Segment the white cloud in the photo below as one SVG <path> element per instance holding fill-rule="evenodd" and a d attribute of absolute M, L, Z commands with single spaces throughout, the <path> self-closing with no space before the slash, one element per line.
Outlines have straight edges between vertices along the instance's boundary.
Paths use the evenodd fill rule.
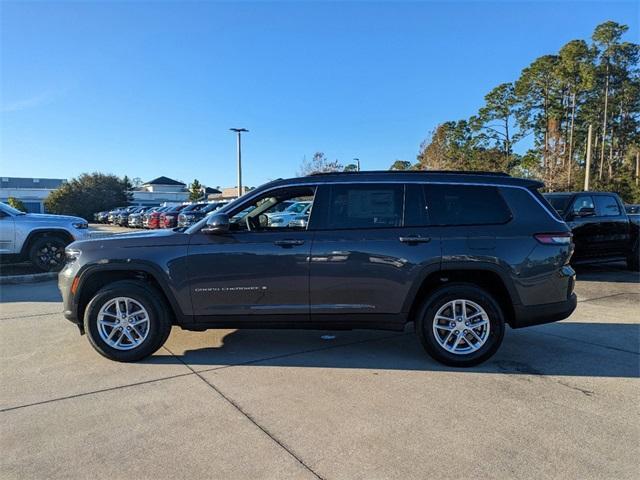
<path fill-rule="evenodd" d="M 1 112 L 15 112 L 39 107 L 53 101 L 57 95 L 52 92 L 44 92 L 37 95 L 7 103 L 1 106 Z"/>

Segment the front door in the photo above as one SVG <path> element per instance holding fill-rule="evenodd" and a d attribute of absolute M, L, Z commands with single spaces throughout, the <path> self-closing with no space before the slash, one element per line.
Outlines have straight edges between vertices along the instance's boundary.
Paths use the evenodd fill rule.
<path fill-rule="evenodd" d="M 591 195 L 580 195 L 575 198 L 573 203 L 567 213 L 567 222 L 571 228 L 573 235 L 573 240 L 575 247 L 574 258 L 577 260 L 601 256 L 603 249 L 603 240 L 599 225 L 600 220 L 595 216 L 595 204 Z M 583 217 L 585 210 L 591 210 L 592 214 Z"/>
<path fill-rule="evenodd" d="M 308 282 L 309 274 L 309 257 L 313 235 L 303 226 L 270 227 L 267 214 L 276 209 L 279 203 L 290 200 L 313 200 L 315 187 L 296 187 L 270 192 L 242 204 L 228 212 L 231 218 L 231 230 L 222 234 L 195 233 L 190 243 L 188 261 L 193 312 L 201 321 L 216 320 L 208 317 L 261 315 L 260 319 L 265 321 L 283 319 L 282 315 L 296 315 L 302 320 L 308 320 L 309 296 Z"/>
<path fill-rule="evenodd" d="M 5 212 L 0 209 L 0 254 L 10 254 L 15 253 L 14 247 L 15 239 L 15 228 L 14 217 Z"/>

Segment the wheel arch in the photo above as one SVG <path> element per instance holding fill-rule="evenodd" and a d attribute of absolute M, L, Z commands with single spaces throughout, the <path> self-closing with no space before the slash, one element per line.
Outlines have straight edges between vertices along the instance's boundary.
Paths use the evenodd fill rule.
<path fill-rule="evenodd" d="M 35 229 L 30 231 L 23 243 L 20 253 L 22 257 L 28 255 L 33 243 L 37 240 L 44 237 L 56 237 L 61 239 L 66 242 L 67 245 L 75 240 L 73 236 L 66 230 L 61 228 L 43 228 L 39 229 Z"/>
<path fill-rule="evenodd" d="M 445 285 L 455 283 L 464 283 L 476 286 L 486 291 L 496 299 L 502 310 L 506 322 L 511 324 L 515 316 L 514 305 L 520 303 L 519 298 L 508 280 L 504 278 L 505 274 L 495 266 L 461 265 L 454 264 L 443 267 L 440 271 L 426 273 L 413 292 L 407 299 L 404 311 L 408 311 L 407 317 L 410 322 L 414 319 L 425 298 L 438 288 Z"/>
<path fill-rule="evenodd" d="M 77 289 L 78 295 L 75 301 L 77 318 L 82 320 L 86 307 L 98 290 L 109 283 L 122 280 L 134 280 L 146 283 L 160 294 L 160 299 L 167 307 L 172 318 L 172 323 L 177 324 L 187 323 L 188 316 L 184 315 L 167 285 L 162 279 L 161 275 L 145 264 L 128 264 L 123 266 L 115 265 L 93 266 L 81 273 Z"/>

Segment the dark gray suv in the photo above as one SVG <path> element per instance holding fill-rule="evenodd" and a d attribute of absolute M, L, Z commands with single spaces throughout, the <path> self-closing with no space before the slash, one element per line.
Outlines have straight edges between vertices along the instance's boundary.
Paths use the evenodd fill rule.
<path fill-rule="evenodd" d="M 564 319 L 575 310 L 574 272 L 568 263 L 573 250 L 569 228 L 538 192 L 541 182 L 478 172 L 365 172 L 319 175 L 271 182 L 249 193 L 188 228 L 130 234 L 72 243 L 66 250 L 68 263 L 59 276 L 66 318 L 77 324 L 99 353 L 117 361 L 137 361 L 153 353 L 165 342 L 173 324 L 189 330 L 230 328 L 380 329 L 401 331 L 411 321 L 427 353 L 444 364 L 463 367 L 477 364 L 494 355 L 503 338 L 505 323 L 516 328 Z M 313 205 L 308 222 L 277 228 L 269 226 L 268 216 L 284 201 L 312 201 Z"/>

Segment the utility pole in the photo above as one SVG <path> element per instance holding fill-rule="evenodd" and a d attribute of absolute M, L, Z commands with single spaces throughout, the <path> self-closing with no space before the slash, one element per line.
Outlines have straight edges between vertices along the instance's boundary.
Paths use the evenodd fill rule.
<path fill-rule="evenodd" d="M 358 173 L 360 170 L 360 160 L 361 159 L 357 158 L 352 159 L 356 162 L 357 168 Z"/>
<path fill-rule="evenodd" d="M 242 194 L 242 178 L 241 155 L 241 134 L 244 132 L 248 132 L 249 130 L 242 128 L 230 128 L 230 130 L 237 133 L 237 184 L 238 182 L 237 189 L 237 194 L 239 198 Z"/>
<path fill-rule="evenodd" d="M 585 172 L 584 191 L 589 191 L 590 167 L 591 169 L 591 155 L 592 133 L 592 126 L 593 125 L 589 124 L 588 131 L 587 148 L 586 159 Z"/>

